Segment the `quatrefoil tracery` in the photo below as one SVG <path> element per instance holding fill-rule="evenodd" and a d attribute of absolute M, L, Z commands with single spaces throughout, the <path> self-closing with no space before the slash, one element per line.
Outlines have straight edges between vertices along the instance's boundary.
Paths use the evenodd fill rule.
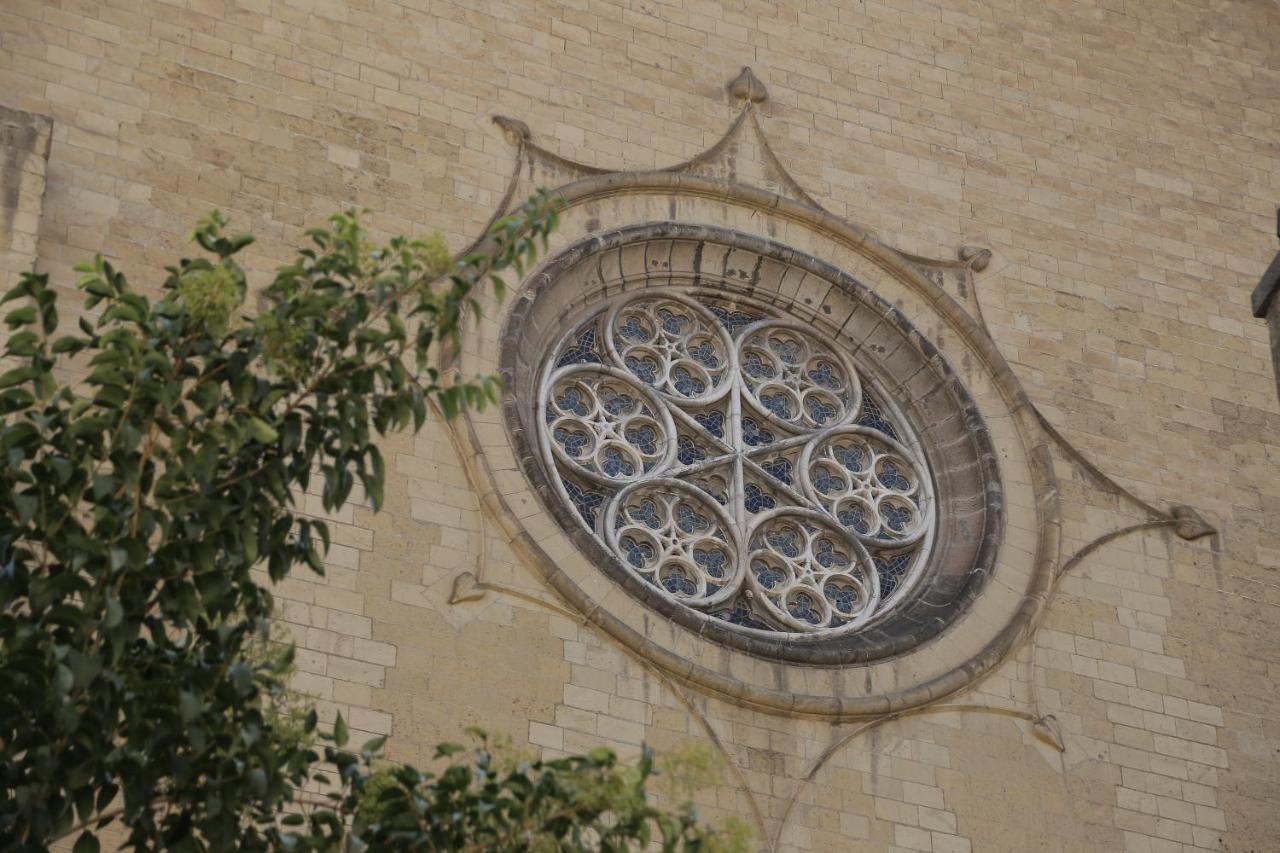
<path fill-rule="evenodd" d="M 751 306 L 727 305 L 666 289 L 623 296 L 571 332 L 552 353 L 544 370 L 539 417 L 543 446 L 558 473 L 561 494 L 622 564 L 667 597 L 748 631 L 830 635 L 857 630 L 903 596 L 923 562 L 932 524 L 932 495 L 927 469 L 864 389 L 850 359 L 814 329 Z"/>

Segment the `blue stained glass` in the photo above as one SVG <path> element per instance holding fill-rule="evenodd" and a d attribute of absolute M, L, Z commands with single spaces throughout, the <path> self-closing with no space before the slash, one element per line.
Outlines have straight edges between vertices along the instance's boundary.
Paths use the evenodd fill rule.
<path fill-rule="evenodd" d="M 688 319 L 672 312 L 668 309 L 663 308 L 658 310 L 658 316 L 662 326 L 665 331 L 673 335 L 680 335 L 689 323 Z"/>
<path fill-rule="evenodd" d="M 797 540 L 797 532 L 785 529 L 766 534 L 766 540 L 771 547 L 790 558 L 796 558 L 799 554 L 799 546 Z"/>
<path fill-rule="evenodd" d="M 648 357 L 625 356 L 624 362 L 629 369 L 638 377 L 643 381 L 650 383 L 654 381 L 657 375 L 658 367 L 657 363 Z"/>
<path fill-rule="evenodd" d="M 646 455 L 652 455 L 657 453 L 657 432 L 650 426 L 645 425 L 638 427 L 630 428 L 625 431 L 626 440 Z"/>
<path fill-rule="evenodd" d="M 755 616 L 746 603 L 739 599 L 731 609 L 717 611 L 713 615 L 732 624 L 736 625 L 764 630 L 768 630 L 770 626 Z"/>
<path fill-rule="evenodd" d="M 725 419 L 723 413 L 716 411 L 704 413 L 698 413 L 694 415 L 694 419 L 705 429 L 713 435 L 720 438 L 724 438 L 724 427 Z"/>
<path fill-rule="evenodd" d="M 850 563 L 848 555 L 835 549 L 834 543 L 827 539 L 821 539 L 814 545 L 814 553 L 817 560 L 824 568 L 830 568 L 838 566 L 846 566 Z"/>
<path fill-rule="evenodd" d="M 587 328 L 571 346 L 567 347 L 556 363 L 557 368 L 571 364 L 588 363 L 603 363 L 595 346 L 595 339 L 596 333 L 594 328 Z"/>
<path fill-rule="evenodd" d="M 772 363 L 767 361 L 759 354 L 753 351 L 749 351 L 744 358 L 742 369 L 746 374 L 755 378 L 772 378 L 776 373 L 775 367 Z"/>
<path fill-rule="evenodd" d="M 788 397 L 780 392 L 773 394 L 766 394 L 761 397 L 761 403 L 771 412 L 784 420 L 788 420 L 792 419 L 793 415 L 790 409 L 790 401 Z"/>
<path fill-rule="evenodd" d="M 589 411 L 583 396 L 577 388 L 567 388 L 555 400 L 555 404 L 562 412 L 574 414 L 585 417 Z"/>
<path fill-rule="evenodd" d="M 609 447 L 604 450 L 601 468 L 606 477 L 630 477 L 636 473 L 636 468 L 633 462 L 625 456 L 617 448 Z"/>
<path fill-rule="evenodd" d="M 651 500 L 644 500 L 637 506 L 628 506 L 627 513 L 632 520 L 640 521 L 650 528 L 655 530 L 662 528 L 662 523 L 657 513 L 656 504 Z"/>
<path fill-rule="evenodd" d="M 602 494 L 584 489 L 569 480 L 562 480 L 564 487 L 584 520 L 590 528 L 595 529 L 596 512 L 603 503 L 604 498 Z"/>
<path fill-rule="evenodd" d="M 800 354 L 800 347 L 795 341 L 773 339 L 769 341 L 770 348 L 785 362 L 789 364 L 797 364 Z"/>
<path fill-rule="evenodd" d="M 859 595 L 855 588 L 841 584 L 828 584 L 824 590 L 824 595 L 840 613 L 852 614 L 859 601 Z"/>
<path fill-rule="evenodd" d="M 815 490 L 822 494 L 831 494 L 843 491 L 846 486 L 845 482 L 831 473 L 825 466 L 819 466 L 810 473 Z"/>
<path fill-rule="evenodd" d="M 638 342 L 645 342 L 652 339 L 653 330 L 639 318 L 635 316 L 629 316 L 618 328 L 618 334 L 622 338 Z"/>
<path fill-rule="evenodd" d="M 844 527 L 853 529 L 859 533 L 866 534 L 872 529 L 863 506 L 854 502 L 840 509 L 836 517 Z"/>
<path fill-rule="evenodd" d="M 552 435 L 570 457 L 579 457 L 590 438 L 583 432 L 571 430 L 561 427 L 556 427 Z"/>
<path fill-rule="evenodd" d="M 695 444 L 693 440 L 687 436 L 681 435 L 678 440 L 678 448 L 677 457 L 680 463 L 686 465 L 691 465 L 706 459 L 707 455 L 706 451 L 702 448 Z"/>
<path fill-rule="evenodd" d="M 833 455 L 847 470 L 854 472 L 861 472 L 865 470 L 866 462 L 866 451 L 861 446 L 837 445 L 833 449 Z"/>
<path fill-rule="evenodd" d="M 616 416 L 635 409 L 638 401 L 628 394 L 618 393 L 607 387 L 603 387 L 597 393 L 605 410 L 610 414 Z"/>
<path fill-rule="evenodd" d="M 911 563 L 911 554 L 899 554 L 888 557 L 874 556 L 873 561 L 880 579 L 881 599 L 887 599 L 899 587 L 905 574 Z"/>
<path fill-rule="evenodd" d="M 669 592 L 679 595 L 692 596 L 697 594 L 697 585 L 682 568 L 673 568 L 662 581 L 663 587 Z"/>
<path fill-rule="evenodd" d="M 777 479 L 790 485 L 793 481 L 793 467 L 791 462 L 784 458 L 778 458 L 765 461 L 760 465 L 764 470 Z"/>
<path fill-rule="evenodd" d="M 747 483 L 745 489 L 745 508 L 752 513 L 759 513 L 776 507 L 777 503 L 772 496 L 764 492 L 754 483 Z"/>
<path fill-rule="evenodd" d="M 760 319 L 759 315 L 738 311 L 732 311 L 716 305 L 709 305 L 708 307 L 731 335 L 735 335 L 741 329 Z"/>
<path fill-rule="evenodd" d="M 631 537 L 623 537 L 620 542 L 621 547 L 625 553 L 628 562 L 635 568 L 642 568 L 651 562 L 655 556 L 655 551 L 650 543 L 636 540 Z"/>
<path fill-rule="evenodd" d="M 892 531 L 900 533 L 908 527 L 911 521 L 912 515 L 911 511 L 905 507 L 890 503 L 883 503 L 880 510 L 885 523 Z"/>
<path fill-rule="evenodd" d="M 677 392 L 688 398 L 703 393 L 706 389 L 706 383 L 697 377 L 693 376 L 686 367 L 678 366 L 672 372 L 671 376 Z"/>
<path fill-rule="evenodd" d="M 829 389 L 836 390 L 842 387 L 842 383 L 839 371 L 831 363 L 824 361 L 819 361 L 816 367 L 808 372 L 808 377 L 816 384 Z"/>
<path fill-rule="evenodd" d="M 786 573 L 779 568 L 771 566 L 759 560 L 752 562 L 751 568 L 761 586 L 767 589 L 771 589 L 786 580 Z"/>
<path fill-rule="evenodd" d="M 695 548 L 693 552 L 694 561 L 709 575 L 714 578 L 723 578 L 726 564 L 726 557 L 723 552 L 716 550 Z"/>
<path fill-rule="evenodd" d="M 788 610 L 793 617 L 814 624 L 820 623 L 821 616 L 814 600 L 807 593 L 796 593 Z"/>
<path fill-rule="evenodd" d="M 700 532 L 708 529 L 711 525 L 709 520 L 704 516 L 698 513 L 691 507 L 686 504 L 681 504 L 677 507 L 675 518 L 676 524 L 679 529 L 686 533 Z"/>
<path fill-rule="evenodd" d="M 900 472 L 896 464 L 892 462 L 884 462 L 880 467 L 877 477 L 882 485 L 888 488 L 903 491 L 910 489 L 911 483 Z"/>
<path fill-rule="evenodd" d="M 704 342 L 695 346 L 689 347 L 689 353 L 695 360 L 707 367 L 712 369 L 720 367 L 720 359 L 713 345 L 709 342 Z"/>
<path fill-rule="evenodd" d="M 769 444 L 773 442 L 775 437 L 772 432 L 763 428 L 753 419 L 744 417 L 742 420 L 743 440 L 748 444 L 754 446 L 760 446 Z"/>
<path fill-rule="evenodd" d="M 861 413 L 856 423 L 859 425 L 875 429 L 894 439 L 898 439 L 898 434 L 893 426 L 884 418 L 882 409 L 870 395 L 864 393 Z"/>
<path fill-rule="evenodd" d="M 815 424 L 820 425 L 824 424 L 833 419 L 837 416 L 838 410 L 827 401 L 812 395 L 806 399 L 806 407 L 810 418 Z"/>

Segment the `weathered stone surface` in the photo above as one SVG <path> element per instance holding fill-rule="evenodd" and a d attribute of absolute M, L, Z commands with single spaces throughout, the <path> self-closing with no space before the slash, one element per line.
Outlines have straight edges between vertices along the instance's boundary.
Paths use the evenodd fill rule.
<path fill-rule="evenodd" d="M 37 266 L 74 300 L 72 265 L 102 250 L 143 281 L 173 259 L 196 217 L 217 206 L 260 238 L 248 260 L 258 283 L 302 241 L 302 230 L 340 207 L 367 207 L 380 233 L 441 229 L 456 248 L 480 230 L 511 185 L 515 147 L 532 139 L 563 161 L 522 164 L 519 188 L 615 169 L 653 170 L 701 155 L 751 102 L 751 117 L 702 177 L 770 184 L 795 201 L 778 165 L 828 211 L 920 259 L 919 276 L 981 318 L 1028 398 L 1087 459 L 1148 505 L 1192 505 L 1219 533 L 1186 542 L 1169 525 L 1116 539 L 1093 551 L 1058 582 L 1035 634 L 980 681 L 929 710 L 871 724 L 761 711 L 681 684 L 584 620 L 521 557 L 534 544 L 583 578 L 595 567 L 546 515 L 510 445 L 501 410 L 473 420 L 495 490 L 473 490 L 469 457 L 438 422 L 417 438 L 390 437 L 386 512 L 348 507 L 331 525 L 338 549 L 326 580 L 300 575 L 280 586 L 281 616 L 304 651 L 298 685 L 372 734 L 390 730 L 393 755 L 418 760 L 474 722 L 553 754 L 609 743 L 633 755 L 641 738 L 662 750 L 713 734 L 733 761 L 725 784 L 697 793 L 704 814 L 760 819 L 765 850 L 1130 851 L 1268 850 L 1280 834 L 1279 796 L 1280 570 L 1280 414 L 1266 326 L 1250 317 L 1249 292 L 1273 254 L 1280 104 L 1280 13 L 1269 3 L 983 3 L 633 4 L 440 4 L 43 2 L 15 0 L 0 12 L 0 107 L 52 118 L 52 124 L 0 113 L 0 278 Z M 867 281 L 939 350 L 985 415 L 999 397 L 989 364 L 970 354 L 921 294 L 882 272 L 853 242 L 713 192 L 655 195 L 610 175 L 617 192 L 594 199 L 556 249 L 593 231 L 675 219 L 772 238 Z M 1056 463 L 1061 558 L 1147 516 L 1064 455 Z M 1045 509 L 1029 485 L 1051 453 L 1024 458 L 1009 419 L 986 418 L 1006 500 L 998 553 L 1035 552 Z M 805 670 L 745 655 L 722 655 L 728 675 L 800 698 L 834 690 L 847 669 Z M 497 371 L 504 309 L 490 301 L 464 362 Z M 929 665 L 907 658 L 858 671 L 858 689 L 888 694 Z M 622 619 L 644 620 L 643 605 L 602 579 L 592 598 Z M 710 667 L 713 657 L 665 620 L 652 618 L 651 636 Z M 724 90 L 747 61 L 769 90 L 766 101 Z M 939 657 L 982 640 L 979 628 L 958 628 L 928 646 Z M 1013 603 L 1027 583 L 1000 570 L 982 588 Z M 447 603 L 462 572 L 483 580 L 485 596 Z M 1053 716 L 1065 752 L 1044 741 L 1033 721 Z M 914 381 L 924 398 L 950 393 L 948 383 Z M 516 387 L 537 363 L 504 363 Z M 505 535 L 498 510 L 519 519 L 519 536 Z M 513 296 L 532 324 L 555 322 Z M 803 284 L 784 278 L 774 292 L 793 299 Z M 753 139 L 757 119 L 779 163 Z"/>

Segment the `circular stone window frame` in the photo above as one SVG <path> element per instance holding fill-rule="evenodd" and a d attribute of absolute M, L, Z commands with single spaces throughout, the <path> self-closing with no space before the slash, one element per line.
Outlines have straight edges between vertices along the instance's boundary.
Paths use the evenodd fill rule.
<path fill-rule="evenodd" d="M 585 362 L 557 365 L 551 360 L 566 350 L 584 327 L 606 315 L 605 328 L 613 326 L 620 309 L 638 301 L 668 301 L 703 307 L 703 302 L 724 302 L 763 317 L 732 335 L 724 330 L 725 346 L 732 350 L 735 337 L 745 341 L 755 328 L 786 329 L 819 338 L 859 388 L 858 404 L 867 393 L 887 415 L 885 419 L 905 433 L 896 438 L 854 422 L 855 410 L 830 427 L 794 427 L 775 418 L 757 402 L 752 416 L 790 433 L 791 446 L 800 448 L 796 471 L 803 472 L 813 451 L 841 435 L 863 435 L 897 453 L 921 475 L 920 530 L 902 541 L 885 538 L 865 541 L 845 531 L 824 513 L 813 516 L 845 537 L 851 550 L 869 560 L 864 548 L 893 551 L 909 548 L 914 552 L 902 586 L 889 595 L 887 604 L 838 628 L 821 628 L 815 631 L 779 628 L 763 629 L 730 624 L 705 612 L 735 594 L 733 587 L 697 607 L 681 603 L 675 596 L 638 579 L 619 559 L 611 517 L 604 524 L 609 548 L 590 547 L 578 536 L 575 541 L 618 582 L 662 614 L 703 635 L 766 658 L 804 663 L 839 664 L 890 656 L 923 640 L 919 626 L 941 628 L 964 608 L 985 578 L 968 560 L 953 566 L 952 589 L 919 590 L 922 577 L 939 569 L 939 562 L 929 565 L 937 528 L 934 468 L 924 443 L 880 377 L 857 365 L 827 330 L 790 319 L 786 311 L 721 281 L 694 289 L 683 281 L 625 290 L 581 306 L 549 348 L 533 348 L 546 356 L 536 371 L 534 407 L 522 404 L 514 393 L 505 412 L 527 473 L 555 518 L 568 529 L 580 528 L 591 532 L 572 505 L 574 500 L 548 459 L 553 459 L 580 479 L 601 484 L 620 493 L 640 489 L 657 481 L 643 475 L 617 481 L 579 467 L 550 436 L 544 417 L 551 385 L 582 373 L 614 377 L 633 387 L 656 412 L 664 435 L 669 436 L 655 468 L 669 467 L 675 454 L 675 429 L 667 409 L 668 405 L 699 407 L 729 397 L 732 378 L 724 378 L 717 388 L 690 399 L 656 389 L 616 364 Z M 699 228 L 695 234 L 674 234 L 665 226 L 643 226 L 610 233 L 598 252 L 625 245 L 695 240 L 735 244 L 745 252 L 761 247 L 777 256 L 779 248 L 724 229 Z M 936 601 L 956 602 L 942 609 L 926 603 L 915 616 L 887 629 L 872 630 L 918 594 Z M 531 298 L 543 298 L 546 290 L 560 284 L 560 276 L 585 262 L 571 249 L 565 253 L 566 269 L 553 259 L 543 271 L 543 286 Z M 998 488 L 986 493 L 979 482 L 973 492 L 951 502 L 960 511 L 985 498 L 992 518 L 999 524 Z M 749 520 L 748 528 L 765 524 L 770 517 L 809 516 L 812 506 L 785 504 Z M 503 331 L 504 348 L 519 346 L 522 332 L 509 321 Z M 723 514 L 721 507 L 687 482 L 680 487 L 695 494 L 715 515 Z M 600 342 L 601 356 L 622 362 L 611 336 Z M 814 274 L 838 277 L 840 273 L 810 258 L 807 265 Z M 512 388 L 529 385 L 523 374 L 510 377 Z M 989 483 L 998 475 L 991 464 L 981 472 Z M 973 436 L 979 446 L 990 440 L 980 427 Z M 504 364 L 519 364 L 520 354 L 505 353 Z M 769 443 L 748 451 L 767 455 L 775 445 Z M 975 556 L 975 561 L 989 568 L 994 555 Z M 611 501 L 599 510 L 611 514 L 618 505 Z M 893 308 L 880 304 L 875 310 L 893 316 Z M 730 355 L 726 369 L 734 371 L 738 362 Z M 984 468 L 977 455 L 966 463 Z M 910 327 L 904 317 L 896 317 L 898 325 Z M 931 351 L 921 356 L 935 360 L 941 358 Z M 840 285 L 854 290 L 857 283 L 846 281 Z M 537 434 L 531 447 L 524 438 Z M 737 543 L 739 551 L 747 545 L 745 538 Z M 844 635 L 843 645 L 836 645 L 837 635 Z M 815 506 L 822 501 L 807 495 Z M 725 516 L 727 527 L 737 526 Z"/>
<path fill-rule="evenodd" d="M 641 228 L 664 239 L 735 231 L 737 243 L 759 248 L 785 262 L 816 263 L 884 308 L 883 319 L 902 316 L 925 348 L 932 342 L 958 373 L 948 381 L 969 391 L 976 426 L 985 425 L 991 434 L 986 456 L 998 468 L 1004 523 L 986 531 L 982 552 L 993 556 L 980 590 L 971 586 L 946 629 L 904 643 L 889 656 L 845 655 L 837 659 L 780 660 L 730 646 L 655 612 L 595 564 L 589 554 L 595 539 L 575 521 L 571 529 L 561 524 L 528 479 L 528 436 L 521 436 L 516 400 L 508 394 L 501 412 L 466 413 L 459 422 L 466 466 L 483 506 L 514 553 L 581 616 L 639 656 L 677 678 L 742 705 L 777 713 L 844 719 L 898 712 L 932 702 L 972 684 L 1004 660 L 1034 628 L 1050 589 L 1059 558 L 1060 518 L 1056 481 L 1046 438 L 1023 391 L 983 327 L 908 259 L 854 227 L 822 211 L 764 190 L 689 175 L 659 172 L 598 175 L 573 182 L 557 190 L 566 203 L 550 255 L 506 305 L 486 304 L 480 335 L 471 337 L 456 365 L 465 372 L 498 372 L 512 389 L 518 370 L 503 333 L 515 323 L 534 323 L 531 294 L 550 281 L 550 265 L 571 263 L 610 245 L 621 247 L 620 231 L 601 231 L 600 221 L 648 223 L 627 228 L 628 240 Z M 638 260 L 619 249 L 613 256 L 621 271 Z M 821 293 L 802 299 L 818 311 Z"/>
<path fill-rule="evenodd" d="M 889 323 L 886 341 L 867 347 L 856 368 L 881 389 L 897 386 L 926 389 L 922 395 L 933 404 L 928 414 L 904 418 L 909 435 L 919 438 L 935 500 L 933 549 L 910 597 L 871 623 L 841 635 L 746 631 L 677 602 L 629 570 L 596 536 L 587 531 L 559 488 L 559 477 L 546 467 L 537 416 L 542 402 L 507 393 L 503 412 L 522 468 L 544 505 L 574 543 L 608 577 L 657 614 L 700 636 L 759 658 L 793 664 L 832 666 L 864 663 L 899 656 L 930 641 L 967 610 L 994 569 L 1003 527 L 1003 499 L 990 438 L 973 402 L 945 360 L 898 310 L 851 276 L 816 258 L 771 241 L 716 226 L 655 223 L 625 227 L 581 242 L 551 256 L 519 298 L 534 313 L 537 302 L 566 287 L 578 301 L 550 300 L 569 321 L 556 329 L 541 329 L 517 308 L 508 315 L 502 329 L 502 377 L 508 389 L 539 389 L 549 349 L 557 349 L 586 316 L 622 293 L 651 293 L 658 298 L 670 293 L 660 282 L 688 272 L 666 269 L 619 270 L 615 281 L 592 264 L 592 260 L 629 251 L 648 257 L 649 246 L 674 241 L 747 253 L 750 268 L 755 258 L 766 258 L 815 278 L 821 292 L 838 288 L 865 324 Z M 688 284 L 730 300 L 740 296 L 753 303 L 750 289 L 732 277 L 703 274 Z M 881 397 L 901 419 L 907 408 L 925 403 L 882 391 Z M 812 322 L 839 346 L 848 342 L 840 331 L 826 328 L 818 306 L 808 306 Z M 780 310 L 786 320 L 799 327 L 803 302 L 798 300 Z M 875 349 L 891 349 L 901 375 L 894 375 L 875 353 Z M 943 434 L 931 444 L 925 436 L 937 430 Z M 522 355 L 544 360 L 520 364 Z M 840 353 L 851 362 L 856 354 Z"/>

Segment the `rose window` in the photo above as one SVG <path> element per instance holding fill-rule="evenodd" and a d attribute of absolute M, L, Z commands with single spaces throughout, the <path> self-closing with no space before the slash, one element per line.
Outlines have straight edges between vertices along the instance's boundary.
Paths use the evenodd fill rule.
<path fill-rule="evenodd" d="M 613 297 L 565 336 L 544 361 L 538 416 L 541 448 L 562 500 L 623 567 L 666 598 L 746 632 L 832 635 L 855 632 L 894 608 L 909 593 L 926 560 L 934 524 L 932 480 L 920 446 L 885 395 L 871 386 L 842 347 L 811 324 L 800 323 L 772 309 L 701 292 L 665 288 Z"/>

